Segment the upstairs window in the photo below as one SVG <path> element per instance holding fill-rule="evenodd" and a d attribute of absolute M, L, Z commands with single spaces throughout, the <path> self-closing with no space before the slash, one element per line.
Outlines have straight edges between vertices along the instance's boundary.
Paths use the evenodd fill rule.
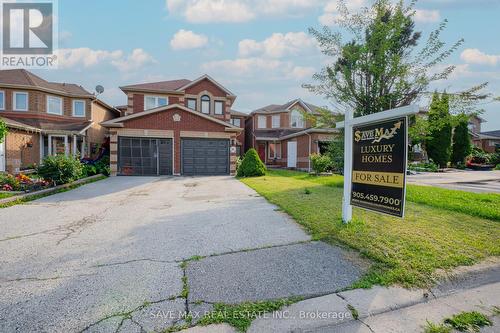
<path fill-rule="evenodd" d="M 144 105 L 144 110 L 146 110 L 156 108 L 162 106 L 164 106 L 168 104 L 168 98 L 166 97 L 152 96 L 145 96 Z"/>
<path fill-rule="evenodd" d="M 63 114 L 62 109 L 62 98 L 53 96 L 47 96 L 47 113 L 59 115 L 61 115 Z"/>
<path fill-rule="evenodd" d="M 279 114 L 277 115 L 273 115 L 272 118 L 272 128 L 279 128 L 280 126 L 280 116 Z"/>
<path fill-rule="evenodd" d="M 231 118 L 231 124 L 238 127 L 241 127 L 241 119 L 239 118 Z"/>
<path fill-rule="evenodd" d="M 5 95 L 4 91 L 0 91 L 0 110 L 4 110 L 5 108 Z"/>
<path fill-rule="evenodd" d="M 210 114 L 210 97 L 207 95 L 203 95 L 201 98 L 201 112 L 205 114 Z"/>
<path fill-rule="evenodd" d="M 85 101 L 81 100 L 74 100 L 73 103 L 73 116 L 78 117 L 85 117 Z"/>
<path fill-rule="evenodd" d="M 216 115 L 221 115 L 223 114 L 223 110 L 224 102 L 222 101 L 215 101 L 215 106 L 214 110 Z"/>
<path fill-rule="evenodd" d="M 189 98 L 188 100 L 187 98 L 187 107 L 193 110 L 196 110 L 196 106 L 197 102 L 196 99 Z"/>
<path fill-rule="evenodd" d="M 303 128 L 304 126 L 304 121 L 301 113 L 297 110 L 293 110 L 291 113 L 290 122 L 290 126 L 293 128 Z"/>
<path fill-rule="evenodd" d="M 265 128 L 267 127 L 266 120 L 267 117 L 265 116 L 258 116 L 257 119 L 257 127 L 260 128 Z"/>
<path fill-rule="evenodd" d="M 14 92 L 13 101 L 14 101 L 14 105 L 13 109 L 17 111 L 27 111 L 28 109 L 28 93 L 24 92 Z"/>

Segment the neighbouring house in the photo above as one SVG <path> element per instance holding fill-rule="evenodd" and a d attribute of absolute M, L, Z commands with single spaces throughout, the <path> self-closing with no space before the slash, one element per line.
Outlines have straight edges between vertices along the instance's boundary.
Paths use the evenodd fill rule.
<path fill-rule="evenodd" d="M 112 119 L 119 116 L 120 112 L 97 98 L 77 84 L 49 82 L 38 76 L 23 69 L 0 70 L 0 117 L 7 123 L 8 133 L 4 141 L 0 146 L 0 171 L 17 172 L 40 162 L 45 156 L 61 153 L 92 157 L 98 153 L 100 146 L 108 135 L 108 130 L 100 125 L 100 122 Z"/>
<path fill-rule="evenodd" d="M 323 153 L 328 145 L 338 134 L 338 130 L 331 128 L 314 128 L 309 120 L 303 118 L 304 113 L 317 114 L 319 107 L 298 99 L 296 99 L 281 105 L 274 104 L 263 107 L 251 112 L 245 127 L 247 149 L 252 148 L 256 149 L 262 161 L 269 166 L 283 167 L 310 170 L 311 166 L 309 156 L 313 153 Z"/>
<path fill-rule="evenodd" d="M 230 112 L 231 116 L 230 123 L 235 126 L 244 129 L 237 135 L 236 140 L 236 155 L 242 157 L 245 152 L 245 131 L 244 131 L 246 120 L 249 116 L 249 114 L 241 112 L 234 110 L 231 109 Z"/>
<path fill-rule="evenodd" d="M 127 107 L 120 107 L 124 112 L 122 117 L 106 121 L 100 124 L 110 129 L 111 137 L 110 151 L 111 175 L 227 175 L 235 173 L 235 164 L 238 146 L 242 144 L 239 138 L 244 128 L 234 125 L 241 116 L 236 115 L 233 110 L 234 121 L 230 110 L 236 96 L 208 75 L 204 75 L 194 80 L 176 80 L 128 85 L 120 87 L 127 96 Z"/>
<path fill-rule="evenodd" d="M 496 131 L 492 131 L 480 132 L 477 136 L 477 138 L 474 138 L 474 144 L 478 147 L 489 153 L 499 152 L 500 150 L 500 130 L 494 130 Z"/>

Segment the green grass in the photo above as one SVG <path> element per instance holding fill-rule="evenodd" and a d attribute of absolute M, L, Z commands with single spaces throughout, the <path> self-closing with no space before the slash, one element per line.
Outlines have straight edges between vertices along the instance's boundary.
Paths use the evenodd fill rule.
<path fill-rule="evenodd" d="M 398 284 L 408 287 L 425 287 L 433 284 L 433 274 L 436 269 L 449 269 L 462 265 L 471 265 L 487 257 L 500 255 L 500 223 L 475 216 L 471 213 L 466 214 L 425 204 L 407 202 L 405 220 L 354 208 L 353 221 L 346 225 L 341 220 L 342 176 L 320 177 L 312 177 L 304 173 L 285 171 L 271 171 L 264 177 L 240 179 L 246 184 L 288 213 L 312 235 L 313 239 L 322 240 L 334 244 L 339 244 L 355 249 L 375 263 L 367 274 L 352 287 L 369 287 L 375 284 L 385 285 Z"/>
<path fill-rule="evenodd" d="M 2 199 L 10 197 L 14 195 L 15 194 L 7 193 L 0 193 L 0 199 Z"/>
<path fill-rule="evenodd" d="M 199 325 L 204 326 L 212 324 L 228 323 L 230 325 L 234 327 L 239 331 L 244 332 L 248 329 L 252 321 L 258 317 L 270 312 L 277 311 L 283 307 L 299 301 L 301 299 L 281 299 L 283 300 L 249 302 L 233 305 L 221 303 L 216 303 L 212 312 L 203 316 L 198 323 Z"/>
<path fill-rule="evenodd" d="M 27 197 L 26 197 L 9 202 L 8 203 L 0 204 L 0 209 L 26 203 L 35 200 L 45 197 L 53 195 L 59 193 L 66 192 L 84 185 L 88 184 L 107 178 L 106 176 L 102 176 L 87 181 L 82 183 L 76 184 L 63 188 L 57 190 L 53 192 L 40 194 L 36 195 L 37 194 Z"/>
<path fill-rule="evenodd" d="M 444 323 L 449 325 L 455 329 L 462 332 L 479 332 L 481 327 L 487 326 L 491 326 L 492 322 L 483 314 L 479 312 L 474 311 L 470 312 L 463 312 L 452 316 L 451 318 L 445 319 Z"/>
<path fill-rule="evenodd" d="M 407 189 L 407 200 L 414 202 L 458 212 L 494 220 L 500 221 L 500 194 L 488 193 L 481 194 L 426 186 L 410 185 Z"/>
<path fill-rule="evenodd" d="M 452 328 L 443 324 L 435 324 L 431 322 L 427 321 L 426 325 L 424 329 L 424 333 L 450 333 Z"/>

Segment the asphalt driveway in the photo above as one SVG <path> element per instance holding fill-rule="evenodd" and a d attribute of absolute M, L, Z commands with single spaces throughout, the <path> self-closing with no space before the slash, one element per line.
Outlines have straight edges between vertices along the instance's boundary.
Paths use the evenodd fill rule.
<path fill-rule="evenodd" d="M 0 209 L 0 332 L 7 332 L 114 332 L 159 331 L 182 321 L 183 311 L 209 311 L 213 302 L 235 303 L 250 300 L 282 298 L 296 295 L 309 296 L 326 294 L 348 286 L 362 274 L 367 265 L 343 250 L 318 242 L 311 242 L 310 238 L 297 224 L 243 184 L 231 177 L 182 178 L 114 177 L 23 205 Z M 182 297 L 182 276 L 187 276 L 190 291 L 188 299 Z M 186 266 L 180 263 L 195 256 Z"/>

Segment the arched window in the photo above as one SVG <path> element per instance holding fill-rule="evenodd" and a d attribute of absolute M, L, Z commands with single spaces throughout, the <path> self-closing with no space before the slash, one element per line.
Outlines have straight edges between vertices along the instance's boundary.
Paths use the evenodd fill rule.
<path fill-rule="evenodd" d="M 201 98 L 201 112 L 206 114 L 210 114 L 210 97 L 207 95 L 203 95 Z"/>
<path fill-rule="evenodd" d="M 290 118 L 290 126 L 293 128 L 302 128 L 304 127 L 304 123 L 302 115 L 299 110 L 293 109 L 295 110 L 292 110 Z"/>

